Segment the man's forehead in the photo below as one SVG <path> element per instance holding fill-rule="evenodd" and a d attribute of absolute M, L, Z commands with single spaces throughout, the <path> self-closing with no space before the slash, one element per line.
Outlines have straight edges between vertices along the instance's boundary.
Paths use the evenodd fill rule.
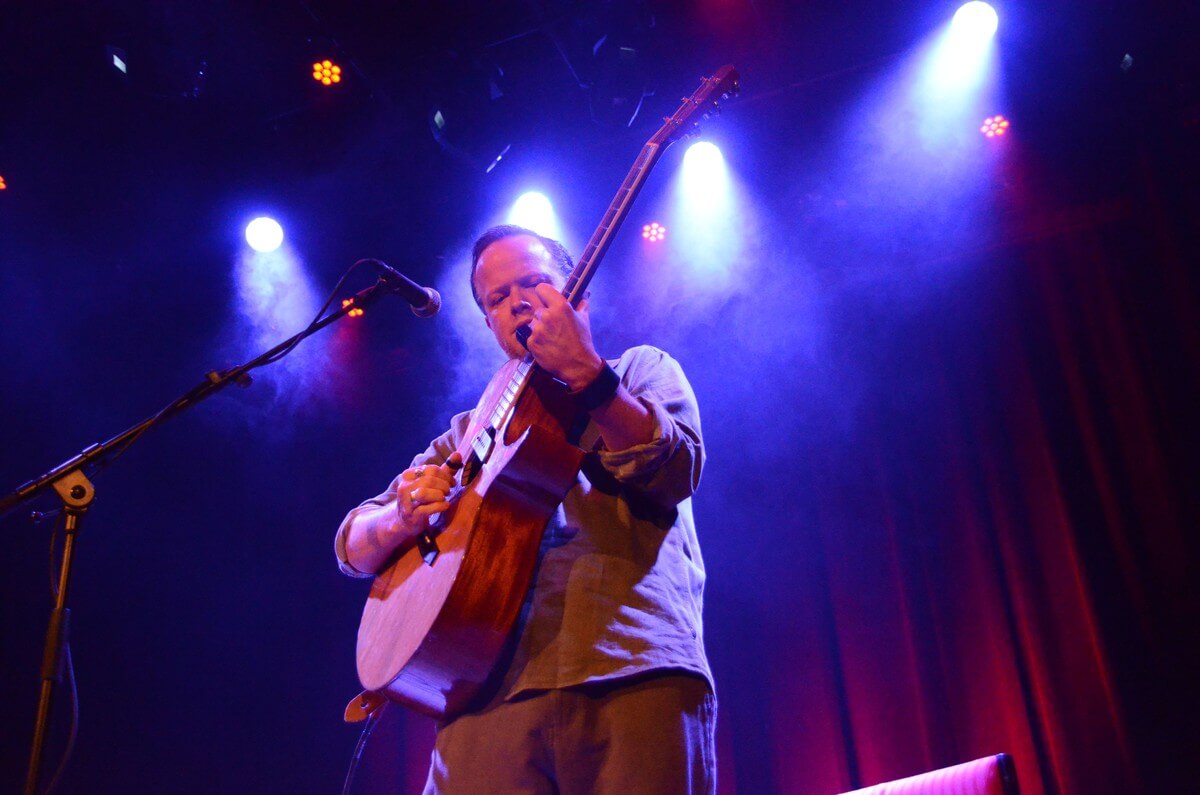
<path fill-rule="evenodd" d="M 481 252 L 476 274 L 478 281 L 486 281 L 495 276 L 503 276 L 512 270 L 517 272 L 531 270 L 554 273 L 553 257 L 543 242 L 537 238 L 527 235 L 513 235 L 492 243 Z"/>

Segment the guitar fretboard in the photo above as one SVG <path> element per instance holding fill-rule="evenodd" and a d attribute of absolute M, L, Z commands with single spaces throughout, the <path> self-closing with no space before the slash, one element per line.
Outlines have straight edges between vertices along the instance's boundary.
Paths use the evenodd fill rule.
<path fill-rule="evenodd" d="M 716 108 L 716 100 L 738 90 L 738 75 L 731 66 L 725 66 L 713 77 L 705 79 L 692 95 L 684 99 L 681 105 L 641 150 L 567 280 L 562 295 L 576 308 L 583 299 L 591 280 L 655 163 L 669 145 L 695 126 L 695 116 Z M 494 432 L 500 429 L 529 380 L 536 365 L 528 353 L 514 370 L 487 426 Z"/>
<path fill-rule="evenodd" d="M 581 301 L 601 259 L 607 251 L 616 233 L 645 182 L 651 169 L 661 155 L 662 147 L 652 140 L 644 146 L 608 208 L 564 286 L 563 295 L 576 308 Z M 489 426 L 494 432 L 500 429 L 536 366 L 531 355 L 527 354 L 512 374 L 489 421 Z"/>
<path fill-rule="evenodd" d="M 650 171 L 661 155 L 662 147 L 652 140 L 643 147 L 596 230 L 589 241 L 567 281 L 562 294 L 573 306 L 577 306 L 582 299 L 601 259 L 607 251 L 634 200 L 648 177 Z"/>

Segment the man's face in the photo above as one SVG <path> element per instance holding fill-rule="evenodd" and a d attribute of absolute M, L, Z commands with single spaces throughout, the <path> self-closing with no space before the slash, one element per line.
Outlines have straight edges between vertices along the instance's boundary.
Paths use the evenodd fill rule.
<path fill-rule="evenodd" d="M 530 323 L 533 318 L 533 307 L 540 305 L 533 291 L 539 283 L 549 283 L 561 290 L 565 281 L 550 253 L 538 238 L 527 235 L 514 235 L 494 242 L 481 253 L 474 277 L 474 287 L 482 303 L 486 323 L 509 358 L 521 358 L 526 352 L 515 335 L 518 328 Z"/>

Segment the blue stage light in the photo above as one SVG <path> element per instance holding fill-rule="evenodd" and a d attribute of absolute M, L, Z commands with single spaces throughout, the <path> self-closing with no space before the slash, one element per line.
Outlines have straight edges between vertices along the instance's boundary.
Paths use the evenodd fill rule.
<path fill-rule="evenodd" d="M 977 41 L 985 41 L 996 33 L 998 26 L 998 14 L 988 3 L 974 0 L 961 6 L 955 14 L 952 23 L 952 28 L 957 36 Z"/>
<path fill-rule="evenodd" d="M 513 204 L 506 219 L 507 223 L 522 226 L 544 236 L 559 240 L 562 235 L 558 219 L 552 204 L 547 196 L 537 191 L 530 191 L 521 195 Z"/>
<path fill-rule="evenodd" d="M 685 153 L 680 174 L 680 181 L 682 209 L 698 221 L 720 215 L 729 206 L 731 186 L 729 173 L 721 150 L 712 142 L 700 141 L 691 145 Z"/>
<path fill-rule="evenodd" d="M 994 35 L 998 26 L 998 17 L 993 8 L 986 3 L 975 0 L 960 7 L 947 27 L 929 52 L 927 63 L 927 75 L 924 87 L 930 99 L 939 103 L 949 103 L 945 109 L 958 106 L 963 100 L 976 95 L 990 81 L 989 74 L 993 67 Z"/>
<path fill-rule="evenodd" d="M 723 155 L 718 147 L 711 142 L 701 141 L 691 145 L 685 154 L 683 164 L 688 180 L 693 183 L 696 187 L 703 188 L 723 189 L 727 182 L 727 173 Z"/>
<path fill-rule="evenodd" d="M 283 241 L 283 230 L 279 223 L 268 217 L 257 217 L 246 226 L 245 233 L 245 238 L 250 247 L 259 252 L 264 253 L 272 252 L 279 248 Z"/>
<path fill-rule="evenodd" d="M 691 145 L 685 153 L 675 179 L 673 193 L 665 225 L 672 233 L 665 245 L 691 275 L 715 289 L 725 282 L 739 258 L 744 241 L 741 209 L 732 174 L 720 149 L 712 142 L 702 141 Z"/>

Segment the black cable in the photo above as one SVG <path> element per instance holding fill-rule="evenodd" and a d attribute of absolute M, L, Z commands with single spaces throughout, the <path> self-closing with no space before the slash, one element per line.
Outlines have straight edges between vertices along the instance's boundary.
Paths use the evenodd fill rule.
<path fill-rule="evenodd" d="M 51 602 L 54 603 L 57 597 L 58 586 L 57 581 L 57 556 L 56 551 L 59 528 L 65 525 L 66 510 L 60 512 L 60 518 L 54 522 L 50 533 L 50 537 L 48 561 L 48 580 Z"/>
<path fill-rule="evenodd" d="M 63 651 L 64 655 L 67 681 L 71 707 L 71 721 L 69 729 L 67 743 L 59 764 L 45 791 L 45 795 L 51 795 L 59 783 L 75 747 L 79 725 L 79 707 L 77 686 L 70 647 L 69 637 L 64 644 Z"/>
<path fill-rule="evenodd" d="M 342 795 L 350 795 L 354 778 L 369 736 L 377 724 L 384 711 L 380 706 L 367 715 L 364 726 L 352 755 L 342 789 Z"/>
<path fill-rule="evenodd" d="M 367 258 L 357 261 L 342 275 L 313 319 L 306 327 L 306 331 L 318 324 L 341 290 L 345 282 L 354 271 L 363 266 L 377 261 Z M 262 361 L 254 360 L 245 367 L 247 371 L 261 365 L 276 362 L 292 351 L 301 340 L 297 339 L 294 343 L 272 357 L 266 358 Z"/>

